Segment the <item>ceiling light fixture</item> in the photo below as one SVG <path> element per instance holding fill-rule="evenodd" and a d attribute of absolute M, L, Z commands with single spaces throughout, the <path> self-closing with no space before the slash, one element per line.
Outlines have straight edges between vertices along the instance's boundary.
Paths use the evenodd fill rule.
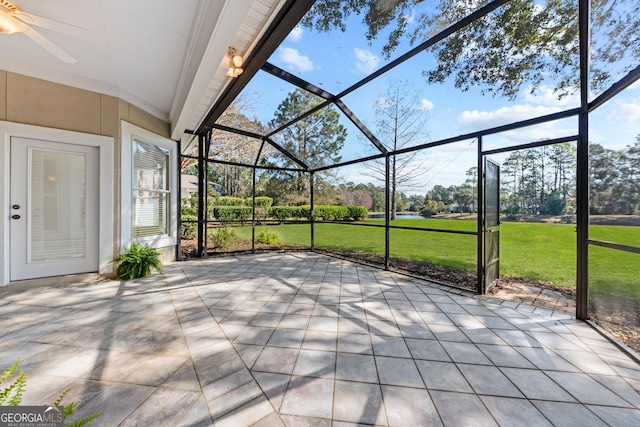
<path fill-rule="evenodd" d="M 21 32 L 25 31 L 27 27 L 14 16 L 18 10 L 14 5 L 4 0 L 0 0 L 0 33 L 5 34 L 12 34 L 17 32 Z"/>
<path fill-rule="evenodd" d="M 226 75 L 230 77 L 236 78 L 243 73 L 242 64 L 243 64 L 243 60 L 242 56 L 236 54 L 236 50 L 230 46 L 228 52 L 230 59 L 230 65 Z"/>

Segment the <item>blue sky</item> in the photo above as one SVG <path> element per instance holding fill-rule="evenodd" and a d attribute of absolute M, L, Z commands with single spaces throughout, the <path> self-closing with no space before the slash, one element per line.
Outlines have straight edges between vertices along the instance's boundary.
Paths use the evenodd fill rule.
<path fill-rule="evenodd" d="M 579 106 L 579 98 L 577 93 L 558 100 L 553 91 L 553 78 L 552 74 L 532 95 L 528 86 L 513 100 L 481 94 L 481 87 L 462 92 L 449 83 L 428 85 L 421 71 L 434 65 L 433 57 L 427 53 L 421 53 L 344 98 L 345 104 L 366 124 L 374 131 L 373 105 L 381 98 L 389 79 L 409 80 L 411 90 L 419 94 L 419 103 L 414 107 L 425 112 L 426 118 L 424 122 L 425 135 L 423 143 L 552 113 Z M 347 22 L 347 32 L 317 33 L 306 28 L 296 27 L 271 57 L 270 62 L 336 95 L 410 49 L 409 43 L 405 40 L 387 61 L 381 54 L 382 41 L 369 42 L 364 37 L 365 29 L 359 16 L 351 16 Z M 635 84 L 595 112 L 591 118 L 590 140 L 610 148 L 619 149 L 634 142 L 640 131 L 640 84 Z M 434 185 L 461 184 L 466 178 L 464 172 L 475 164 L 476 145 L 469 141 L 419 154 L 429 171 L 422 178 L 423 186 L 410 192 L 423 194 Z M 277 107 L 293 87 L 261 71 L 244 90 L 244 94 L 251 94 L 255 104 L 252 113 L 266 123 L 271 119 Z M 485 138 L 485 148 L 494 148 L 577 134 L 577 119 L 568 119 L 563 121 Z M 342 153 L 343 160 L 350 160 L 373 153 L 348 120 L 343 117 L 342 122 L 348 129 L 347 141 Z M 343 181 L 376 183 L 369 170 L 361 166 L 353 166 L 339 171 Z M 422 11 L 416 8 L 411 15 L 416 16 Z M 501 156 L 496 158 L 499 162 L 505 159 Z"/>

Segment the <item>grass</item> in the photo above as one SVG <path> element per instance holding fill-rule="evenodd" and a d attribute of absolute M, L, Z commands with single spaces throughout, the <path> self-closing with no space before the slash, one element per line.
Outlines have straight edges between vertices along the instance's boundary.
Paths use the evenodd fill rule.
<path fill-rule="evenodd" d="M 528 278 L 570 287 L 575 287 L 576 255 L 576 240 L 575 225 L 561 224 L 506 222 L 501 225 L 500 235 L 501 255 L 501 275 Z M 390 229 L 390 256 L 421 262 L 432 263 L 469 270 L 476 270 L 476 236 L 434 232 Z M 605 291 L 630 292 L 640 297 L 640 255 L 590 246 L 590 280 L 595 288 Z M 315 243 L 317 248 L 349 250 L 384 255 L 384 229 L 352 225 L 320 224 L 315 225 Z M 397 219 L 391 223 L 396 226 L 465 231 L 476 231 L 476 221 L 431 219 Z M 640 227 L 593 225 L 590 230 L 591 237 L 601 240 L 634 244 L 640 241 Z M 306 224 L 292 224 L 268 228 L 278 234 L 285 245 L 310 246 L 310 226 Z M 251 227 L 238 228 L 238 237 L 250 239 Z M 370 224 L 384 224 L 384 219 L 365 220 Z"/>

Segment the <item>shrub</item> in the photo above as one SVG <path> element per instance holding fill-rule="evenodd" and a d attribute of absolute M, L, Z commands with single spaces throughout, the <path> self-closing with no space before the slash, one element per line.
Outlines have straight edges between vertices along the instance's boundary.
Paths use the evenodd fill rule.
<path fill-rule="evenodd" d="M 238 220 L 245 221 L 250 219 L 252 212 L 252 208 L 247 206 L 216 206 L 213 211 L 214 213 L 214 217 L 221 221 L 229 221 Z"/>
<path fill-rule="evenodd" d="M 334 206 L 333 215 L 335 220 L 344 221 L 349 221 L 350 219 L 349 210 L 347 206 Z"/>
<path fill-rule="evenodd" d="M 434 214 L 436 213 L 432 208 L 427 206 L 423 206 L 420 210 L 420 215 L 425 218 L 429 218 Z"/>
<path fill-rule="evenodd" d="M 209 219 L 213 219 L 214 217 L 214 209 L 217 204 L 218 196 L 210 196 L 208 197 L 207 198 L 207 218 Z"/>
<path fill-rule="evenodd" d="M 321 205 L 314 205 L 314 213 L 315 219 L 320 220 L 333 220 L 335 216 L 335 210 L 333 206 Z"/>
<path fill-rule="evenodd" d="M 255 209 L 255 219 L 259 221 L 266 220 L 268 216 L 268 209 L 257 207 Z"/>
<path fill-rule="evenodd" d="M 128 280 L 145 277 L 151 275 L 151 268 L 155 269 L 158 273 L 162 273 L 162 264 L 160 260 L 161 251 L 157 249 L 152 248 L 147 244 L 143 246 L 134 241 L 127 250 L 121 255 L 110 262 L 117 265 L 116 273 L 119 278 L 124 280 Z"/>
<path fill-rule="evenodd" d="M 349 218 L 355 221 L 361 221 L 365 219 L 368 215 L 368 211 L 365 207 L 361 206 L 347 206 L 348 210 L 348 214 Z"/>
<path fill-rule="evenodd" d="M 562 198 L 558 191 L 552 191 L 548 196 L 541 207 L 541 214 L 556 215 L 560 215 L 564 213 L 565 207 L 565 202 Z"/>
<path fill-rule="evenodd" d="M 196 237 L 198 224 L 195 222 L 181 222 L 181 237 L 184 239 L 193 239 Z M 183 221 L 197 221 L 197 216 L 189 215 L 183 215 L 181 219 Z"/>
<path fill-rule="evenodd" d="M 269 210 L 269 216 L 281 222 L 282 222 L 291 217 L 295 217 L 298 210 L 298 207 L 286 206 L 272 206 Z"/>
<path fill-rule="evenodd" d="M 340 221 L 359 220 L 363 220 L 368 214 L 368 210 L 361 206 L 322 205 L 314 205 L 315 214 L 315 218 L 321 220 L 336 220 Z M 310 220 L 310 205 L 302 206 L 273 206 L 270 210 L 270 216 L 281 222 L 288 218 L 295 217 Z"/>
<path fill-rule="evenodd" d="M 226 249 L 229 245 L 231 241 L 237 237 L 235 233 L 231 227 L 223 226 L 217 229 L 209 231 L 209 236 L 211 243 L 214 248 L 222 250 Z"/>
<path fill-rule="evenodd" d="M 228 196 L 221 196 L 217 198 L 216 203 L 217 206 L 245 206 L 245 199 L 243 198 Z M 249 202 L 249 205 L 251 205 L 251 202 Z"/>
<path fill-rule="evenodd" d="M 346 206 L 332 205 L 318 205 L 314 207 L 316 219 L 323 220 L 349 220 L 349 211 Z"/>
<path fill-rule="evenodd" d="M 431 199 L 428 199 L 420 210 L 421 216 L 428 218 L 435 214 L 439 213 L 445 210 L 445 206 L 443 202 L 439 201 L 435 201 Z"/>
<path fill-rule="evenodd" d="M 183 197 L 181 201 L 181 214 L 184 218 L 184 216 L 192 216 L 197 217 L 198 211 L 198 193 L 194 193 L 187 197 Z M 213 209 L 217 204 L 218 196 L 207 196 L 207 202 L 208 218 L 213 218 Z"/>
<path fill-rule="evenodd" d="M 273 198 L 265 196 L 260 196 L 255 198 L 255 204 L 256 208 L 260 208 L 267 209 L 267 210 L 271 207 L 273 202 Z M 247 201 L 246 205 L 250 207 L 253 203 L 251 198 L 248 198 Z"/>
<path fill-rule="evenodd" d="M 274 200 L 270 197 L 265 196 L 255 197 L 255 218 L 258 220 L 265 220 L 269 215 L 269 210 Z M 253 202 L 252 198 L 247 198 L 246 202 L 247 206 L 253 206 Z"/>
<path fill-rule="evenodd" d="M 305 205 L 303 206 L 298 206 L 298 210 L 295 216 L 303 219 L 310 220 L 311 216 L 311 210 L 309 205 Z"/>
<path fill-rule="evenodd" d="M 255 243 L 260 243 L 269 245 L 274 246 L 281 246 L 281 240 L 279 236 L 275 232 L 268 230 L 263 230 L 256 235 L 255 239 Z"/>
<path fill-rule="evenodd" d="M 197 216 L 197 194 L 195 198 L 191 197 L 182 197 L 181 202 L 181 215 L 188 215 Z"/>
<path fill-rule="evenodd" d="M 512 204 L 507 206 L 502 210 L 503 212 L 509 220 L 516 220 L 519 218 L 521 210 L 519 206 L 516 204 Z"/>

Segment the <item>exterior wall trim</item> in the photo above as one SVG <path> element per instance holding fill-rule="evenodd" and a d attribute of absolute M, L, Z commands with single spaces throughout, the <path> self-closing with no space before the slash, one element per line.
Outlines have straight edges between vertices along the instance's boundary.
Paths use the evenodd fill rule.
<path fill-rule="evenodd" d="M 176 175 L 178 150 L 176 142 L 127 122 L 123 120 L 121 124 L 121 223 L 121 250 L 132 242 L 132 166 L 132 142 L 134 138 L 139 140 L 171 149 L 169 172 L 170 187 L 169 214 L 168 220 L 169 226 L 169 233 L 164 235 L 141 238 L 136 239 L 137 242 L 157 248 L 164 248 L 177 245 L 178 235 L 177 230 L 178 206 L 178 179 Z"/>

